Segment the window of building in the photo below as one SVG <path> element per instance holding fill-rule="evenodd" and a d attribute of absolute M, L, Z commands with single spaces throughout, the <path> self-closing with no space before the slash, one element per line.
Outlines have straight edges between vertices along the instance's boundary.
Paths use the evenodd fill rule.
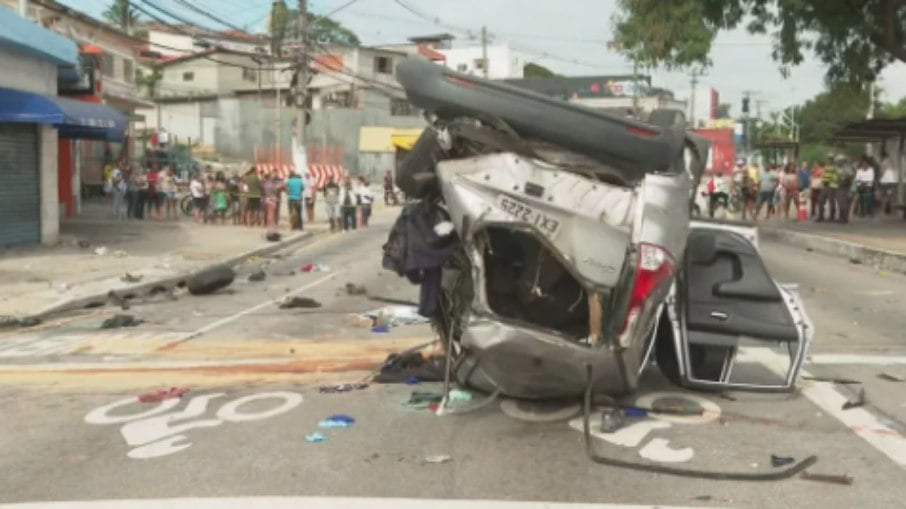
<path fill-rule="evenodd" d="M 182 79 L 184 81 L 194 81 L 194 72 L 183 72 Z"/>
<path fill-rule="evenodd" d="M 391 98 L 391 116 L 418 116 L 418 110 L 407 100 L 403 98 Z"/>
<path fill-rule="evenodd" d="M 133 61 L 127 59 L 123 59 L 123 78 L 125 82 L 131 83 L 135 83 L 135 71 Z"/>
<path fill-rule="evenodd" d="M 474 66 L 476 70 L 483 71 L 485 68 L 485 60 L 481 58 L 474 60 Z"/>
<path fill-rule="evenodd" d="M 243 80 L 253 82 L 257 82 L 257 73 L 256 69 L 243 67 L 242 72 L 242 76 Z"/>
<path fill-rule="evenodd" d="M 393 71 L 392 66 L 392 59 L 387 57 L 378 56 L 374 58 L 374 69 L 376 73 L 387 74 L 392 74 Z"/>
<path fill-rule="evenodd" d="M 108 53 L 104 53 L 101 57 L 101 71 L 104 76 L 113 77 L 114 73 L 114 56 Z"/>
<path fill-rule="evenodd" d="M 458 64 L 456 69 L 459 73 L 460 72 L 464 73 L 468 71 L 468 64 L 464 63 L 459 63 L 461 64 Z"/>

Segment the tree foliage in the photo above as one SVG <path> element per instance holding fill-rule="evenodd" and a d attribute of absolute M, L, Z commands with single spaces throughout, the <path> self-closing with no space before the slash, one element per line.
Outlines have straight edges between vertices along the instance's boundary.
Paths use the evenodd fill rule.
<path fill-rule="evenodd" d="M 308 40 L 323 44 L 339 44 L 349 46 L 360 46 L 361 42 L 357 34 L 334 19 L 317 15 L 309 12 L 306 18 L 306 22 L 308 29 Z M 279 17 L 283 24 L 282 30 L 274 26 L 274 18 L 272 14 L 272 21 L 270 30 L 271 34 L 280 33 L 284 37 L 298 39 L 297 23 L 298 19 L 298 9 L 285 9 L 285 15 L 281 14 Z M 284 2 L 275 2 L 275 6 L 279 4 Z"/>
<path fill-rule="evenodd" d="M 523 66 L 523 74 L 524 78 L 548 78 L 558 76 L 553 71 L 542 65 L 530 62 Z"/>
<path fill-rule="evenodd" d="M 134 27 L 139 19 L 139 14 L 134 8 L 130 7 L 127 0 L 114 0 L 111 4 L 102 14 L 103 18 L 110 23 L 116 25 L 125 30 L 129 27 Z"/>
<path fill-rule="evenodd" d="M 771 56 L 779 63 L 783 72 L 803 61 L 805 52 L 811 51 L 828 66 L 827 82 L 845 81 L 859 83 L 873 80 L 886 65 L 895 60 L 906 61 L 906 0 L 619 0 L 619 10 L 613 21 L 618 47 L 644 64 L 683 67 L 697 65 L 710 66 L 709 55 L 717 33 L 744 25 L 752 33 L 770 33 L 774 38 Z"/>

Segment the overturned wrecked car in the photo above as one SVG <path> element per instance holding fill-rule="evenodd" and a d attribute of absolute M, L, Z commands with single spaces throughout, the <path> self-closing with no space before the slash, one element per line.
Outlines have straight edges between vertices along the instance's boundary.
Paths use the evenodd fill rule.
<path fill-rule="evenodd" d="M 384 264 L 421 286 L 421 312 L 432 318 L 448 350 L 448 375 L 457 382 L 480 390 L 520 398 L 540 399 L 599 394 L 618 396 L 634 392 L 644 371 L 654 361 L 668 379 L 687 388 L 786 391 L 793 389 L 814 332 L 795 288 L 774 282 L 758 254 L 756 229 L 744 224 L 690 221 L 691 199 L 700 179 L 708 148 L 707 141 L 689 132 L 679 111 L 654 111 L 646 123 L 607 114 L 495 82 L 464 75 L 414 57 L 400 64 L 397 73 L 411 103 L 424 110 L 430 123 L 396 174 L 397 185 L 414 201 L 405 207 L 385 246 Z M 781 352 L 786 361 L 784 374 L 771 381 L 741 379 L 735 368 L 743 345 Z"/>

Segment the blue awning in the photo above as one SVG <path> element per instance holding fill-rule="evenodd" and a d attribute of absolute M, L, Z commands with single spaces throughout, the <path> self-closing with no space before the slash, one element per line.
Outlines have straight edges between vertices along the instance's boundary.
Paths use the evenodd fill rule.
<path fill-rule="evenodd" d="M 75 42 L 59 34 L 20 16 L 14 11 L 0 4 L 0 27 L 4 27 L 0 32 L 0 47 L 6 47 L 25 54 L 51 62 L 62 68 L 75 69 L 78 64 L 78 48 Z"/>
<path fill-rule="evenodd" d="M 53 125 L 58 127 L 59 135 L 64 138 L 95 139 L 119 142 L 125 138 L 127 127 L 127 118 L 116 110 L 106 105 L 58 97 L 41 95 L 14 89 L 0 87 L 0 122 L 37 123 Z"/>

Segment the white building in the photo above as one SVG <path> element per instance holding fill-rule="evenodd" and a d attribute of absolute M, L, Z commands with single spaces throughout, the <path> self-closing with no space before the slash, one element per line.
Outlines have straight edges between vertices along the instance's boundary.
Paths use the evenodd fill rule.
<path fill-rule="evenodd" d="M 148 23 L 138 26 L 139 30 L 147 30 L 148 50 L 158 54 L 165 58 L 183 56 L 216 48 L 220 48 L 240 52 L 265 54 L 270 51 L 265 40 L 246 33 L 233 30 L 220 32 L 205 31 L 189 26 L 170 26 L 157 23 Z"/>
<path fill-rule="evenodd" d="M 485 50 L 482 45 L 471 42 L 467 44 L 454 44 L 454 35 L 444 33 L 433 35 L 413 37 L 409 39 L 409 43 L 381 46 L 381 48 L 411 54 L 420 54 L 438 63 L 456 71 L 479 76 L 484 76 L 484 54 Z M 532 60 L 506 43 L 502 44 L 491 44 L 487 46 L 488 75 L 489 79 L 516 79 L 524 77 L 523 67 Z"/>

